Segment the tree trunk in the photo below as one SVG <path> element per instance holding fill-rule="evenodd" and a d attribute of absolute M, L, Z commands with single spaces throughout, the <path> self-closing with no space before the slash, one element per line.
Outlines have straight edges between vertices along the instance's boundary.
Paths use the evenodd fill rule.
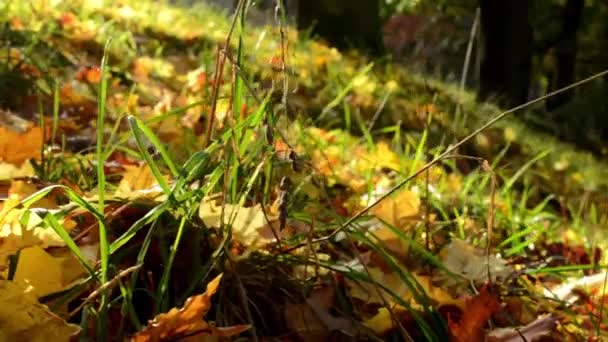
<path fill-rule="evenodd" d="M 529 0 L 480 0 L 483 53 L 480 74 L 480 94 L 483 99 L 495 96 L 500 104 L 510 106 L 521 104 L 527 100 L 530 80 L 532 49 L 532 32 L 528 21 L 529 7 Z"/>
<path fill-rule="evenodd" d="M 303 30 L 312 29 L 312 34 L 317 35 L 326 40 L 331 44 L 340 49 L 345 49 L 353 47 L 366 50 L 372 53 L 382 53 L 382 43 L 380 9 L 380 0 L 301 0 L 298 5 L 297 16 L 298 29 Z"/>
<path fill-rule="evenodd" d="M 578 42 L 577 35 L 581 22 L 581 18 L 584 6 L 584 0 L 568 0 L 564 8 L 562 16 L 562 25 L 560 37 L 556 51 L 557 62 L 556 75 L 555 79 L 550 90 L 555 90 L 566 86 L 574 82 L 577 48 Z M 570 101 L 575 91 L 571 90 L 548 99 L 546 104 L 547 110 L 552 110 L 561 106 Z"/>

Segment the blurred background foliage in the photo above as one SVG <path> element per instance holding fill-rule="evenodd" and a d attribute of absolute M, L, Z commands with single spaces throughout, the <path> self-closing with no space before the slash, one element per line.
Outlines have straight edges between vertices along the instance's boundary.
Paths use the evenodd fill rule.
<path fill-rule="evenodd" d="M 345 0 L 313 1 L 282 0 L 290 22 L 295 22 L 302 33 L 322 38 L 342 50 L 354 48 L 375 56 L 388 56 L 394 62 L 406 65 L 413 71 L 444 81 L 459 83 L 477 92 L 481 99 L 492 101 L 504 107 L 513 106 L 543 95 L 608 68 L 608 0 L 515 0 L 505 1 L 483 0 Z M 608 100 L 605 78 L 546 101 L 544 109 L 525 114 L 525 122 L 601 155 L 606 153 L 605 145 L 608 140 Z M 273 22 L 276 0 L 259 0 L 252 3 L 253 11 L 261 23 Z M 234 8 L 236 2 L 232 0 L 209 0 L 229 10 Z"/>

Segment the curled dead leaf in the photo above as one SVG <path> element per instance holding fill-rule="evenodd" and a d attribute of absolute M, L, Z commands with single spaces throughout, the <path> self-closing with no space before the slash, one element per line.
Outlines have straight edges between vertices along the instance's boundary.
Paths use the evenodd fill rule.
<path fill-rule="evenodd" d="M 496 312 L 500 309 L 501 305 L 498 296 L 491 290 L 489 286 L 485 285 L 480 289 L 479 294 L 466 301 L 462 316 L 457 322 L 448 316 L 448 324 L 452 338 L 451 342 L 484 341 L 484 335 L 483 327 L 487 324 L 488 319 Z"/>
<path fill-rule="evenodd" d="M 134 335 L 131 339 L 132 342 L 155 342 L 175 340 L 184 337 L 194 335 L 199 336 L 199 339 L 205 336 L 228 337 L 235 336 L 249 329 L 250 325 L 241 325 L 219 328 L 207 322 L 203 318 L 211 308 L 211 298 L 216 292 L 221 280 L 222 275 L 219 275 L 207 285 L 205 293 L 188 298 L 182 308 L 173 308 L 168 312 L 157 315 L 143 330 Z"/>

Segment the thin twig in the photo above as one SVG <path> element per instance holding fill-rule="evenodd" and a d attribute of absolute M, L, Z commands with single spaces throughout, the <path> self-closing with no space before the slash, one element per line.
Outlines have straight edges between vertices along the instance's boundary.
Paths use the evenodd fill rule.
<path fill-rule="evenodd" d="M 142 264 L 138 264 L 125 269 L 120 272 L 111 280 L 103 284 L 89 295 L 77 308 L 71 311 L 68 315 L 68 317 L 73 317 L 77 313 L 84 308 L 84 306 L 91 302 L 100 295 L 111 289 L 115 287 L 119 280 L 134 272 L 138 270 L 142 267 Z"/>
<path fill-rule="evenodd" d="M 229 48 L 232 34 L 236 25 L 237 18 L 244 7 L 247 0 L 239 0 L 230 28 L 223 46 L 218 46 L 218 54 L 216 60 L 216 65 L 214 82 L 212 92 L 212 100 L 211 109 L 209 113 L 209 119 L 203 142 L 202 148 L 205 149 L 208 145 L 212 138 L 213 132 L 213 127 L 215 119 L 215 115 L 217 104 L 217 100 L 219 92 L 220 84 L 222 78 L 225 60 L 226 60 L 226 52 Z"/>
<path fill-rule="evenodd" d="M 470 35 L 468 42 L 461 78 L 460 83 L 460 89 L 463 90 L 465 86 L 468 74 L 473 45 L 473 41 L 474 42 L 478 24 L 480 19 L 480 9 L 479 6 L 476 10 L 476 12 L 473 24 L 471 28 Z"/>

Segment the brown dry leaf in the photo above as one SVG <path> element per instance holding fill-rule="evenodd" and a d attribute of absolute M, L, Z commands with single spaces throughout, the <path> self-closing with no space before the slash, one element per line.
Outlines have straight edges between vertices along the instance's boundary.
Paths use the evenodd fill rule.
<path fill-rule="evenodd" d="M 451 342 L 484 341 L 484 333 L 483 328 L 491 316 L 501 308 L 499 299 L 496 294 L 492 293 L 491 289 L 486 284 L 480 289 L 479 294 L 466 301 L 466 304 L 461 318 L 457 323 L 448 316 L 448 324 L 452 337 Z"/>
<path fill-rule="evenodd" d="M 199 335 L 199 341 L 202 336 L 230 337 L 235 336 L 249 329 L 249 325 L 242 325 L 220 328 L 215 327 L 203 319 L 211 307 L 211 299 L 219 286 L 222 275 L 220 274 L 208 284 L 205 293 L 188 298 L 182 308 L 173 308 L 168 312 L 157 315 L 143 330 L 134 335 L 131 339 L 132 342 L 154 342 L 174 340 L 194 334 Z"/>
<path fill-rule="evenodd" d="M 21 341 L 36 342 L 59 341 L 72 341 L 80 332 L 80 326 L 69 324 L 49 310 L 46 306 L 39 303 L 36 297 L 12 281 L 0 280 L 0 321 L 0 341 Z"/>
<path fill-rule="evenodd" d="M 44 135 L 43 130 L 39 127 L 31 127 L 22 133 L 2 126 L 0 126 L 0 161 L 6 162 L 12 164 L 21 165 L 30 158 L 39 158 L 44 139 Z"/>
<path fill-rule="evenodd" d="M 385 199 L 371 211 L 376 217 L 401 230 L 405 231 L 413 227 L 417 220 L 421 204 L 419 196 L 414 192 L 410 190 L 405 190 L 398 193 Z"/>
<path fill-rule="evenodd" d="M 507 265 L 505 260 L 499 258 L 492 255 L 486 256 L 484 251 L 478 249 L 464 241 L 457 239 L 453 239 L 447 246 L 443 247 L 439 255 L 442 262 L 447 269 L 452 272 L 460 275 L 466 279 L 473 282 L 480 283 L 488 280 L 488 269 L 493 282 L 498 280 L 507 278 L 512 273 L 512 269 Z"/>
<path fill-rule="evenodd" d="M 288 303 L 285 308 L 284 314 L 287 325 L 291 331 L 296 332 L 303 341 L 322 341 L 328 339 L 332 331 L 341 331 L 355 335 L 355 327 L 353 322 L 347 319 L 333 316 L 330 311 L 335 299 L 335 288 L 327 286 L 313 291 L 304 303 L 298 304 Z"/>
<path fill-rule="evenodd" d="M 533 342 L 551 333 L 555 329 L 558 322 L 558 317 L 548 314 L 539 317 L 535 320 L 525 326 L 506 328 L 500 328 L 492 330 L 487 336 L 487 342 L 519 342 L 524 341 Z"/>

